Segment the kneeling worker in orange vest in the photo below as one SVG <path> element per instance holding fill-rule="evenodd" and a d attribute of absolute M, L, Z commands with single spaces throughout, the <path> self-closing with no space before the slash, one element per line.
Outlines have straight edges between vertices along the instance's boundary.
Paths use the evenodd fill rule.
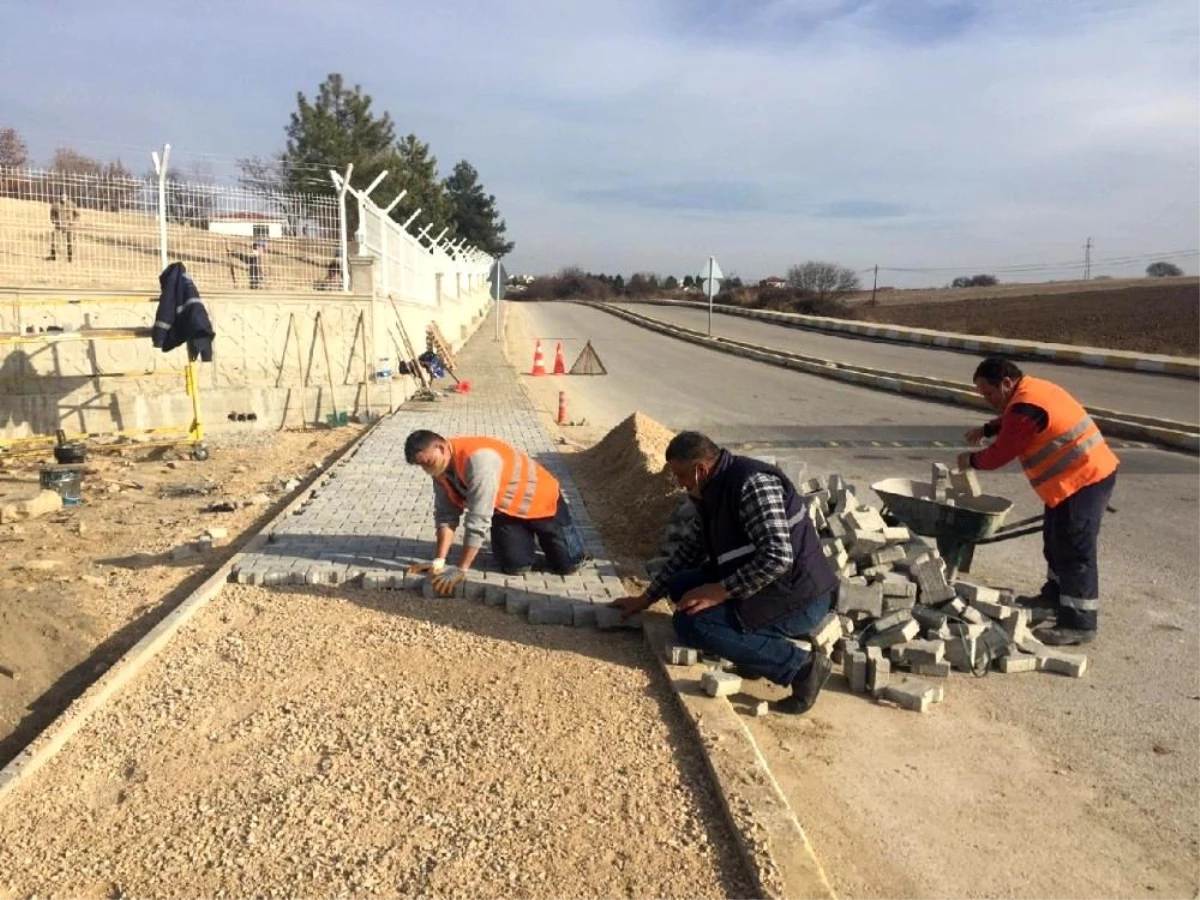
<path fill-rule="evenodd" d="M 965 434 L 969 444 L 978 445 L 986 438 L 995 439 L 986 449 L 958 456 L 958 467 L 992 471 L 1018 458 L 1031 485 L 1044 503 L 1043 550 L 1048 567 L 1047 580 L 1038 596 L 1018 598 L 1018 604 L 1056 618 L 1056 626 L 1036 631 L 1036 636 L 1046 644 L 1071 645 L 1088 643 L 1095 639 L 1098 623 L 1099 590 L 1097 544 L 1102 518 L 1114 488 L 1119 462 L 1085 409 L 1064 389 L 1048 381 L 1028 376 L 1010 360 L 992 357 L 981 362 L 974 374 L 975 388 L 1001 416 Z"/>
<path fill-rule="evenodd" d="M 522 574 L 531 570 L 535 555 L 534 538 L 544 552 L 548 568 L 556 574 L 571 574 L 585 561 L 584 547 L 558 483 L 546 469 L 525 454 L 498 439 L 478 436 L 447 438 L 428 430 L 416 430 L 407 437 L 405 445 L 406 462 L 420 466 L 434 481 L 436 549 L 432 563 L 415 565 L 414 570 L 430 572 L 436 593 L 451 595 L 475 561 L 490 528 L 491 548 L 505 574 Z M 446 560 L 465 512 L 463 549 L 457 567 L 446 566 Z"/>

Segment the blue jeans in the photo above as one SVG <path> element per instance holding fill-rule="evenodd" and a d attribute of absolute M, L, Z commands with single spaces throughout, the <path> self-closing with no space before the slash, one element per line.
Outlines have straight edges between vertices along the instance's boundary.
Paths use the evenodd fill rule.
<path fill-rule="evenodd" d="M 787 616 L 752 632 L 743 631 L 730 603 L 724 603 L 693 615 L 682 611 L 675 611 L 673 622 L 676 634 L 685 644 L 709 654 L 729 660 L 746 673 L 760 675 L 780 685 L 788 686 L 807 664 L 811 655 L 786 639 L 804 637 L 815 628 L 832 608 L 832 593 L 827 593 Z M 688 570 L 677 574 L 668 581 L 667 587 L 671 601 L 678 603 L 686 593 L 696 587 L 717 580 L 704 570 Z"/>

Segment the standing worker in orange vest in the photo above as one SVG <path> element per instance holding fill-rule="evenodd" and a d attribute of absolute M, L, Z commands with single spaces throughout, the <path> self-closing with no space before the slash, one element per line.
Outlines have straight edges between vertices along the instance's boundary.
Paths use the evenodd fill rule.
<path fill-rule="evenodd" d="M 405 439 L 405 461 L 421 467 L 434 481 L 436 540 L 435 557 L 431 563 L 415 565 L 414 571 L 431 573 L 435 592 L 450 596 L 475 561 L 490 528 L 491 548 L 505 574 L 516 575 L 530 571 L 534 563 L 536 538 L 551 572 L 564 575 L 576 571 L 587 557 L 557 480 L 541 465 L 522 452 L 494 437 L 458 437 L 449 439 L 429 430 L 416 430 Z M 456 531 L 465 513 L 463 548 L 457 568 L 445 565 Z"/>
<path fill-rule="evenodd" d="M 1018 598 L 1018 604 L 1032 610 L 1049 610 L 1056 618 L 1056 626 L 1035 633 L 1044 643 L 1055 645 L 1085 644 L 1094 641 L 1098 625 L 1099 590 L 1097 544 L 1102 519 L 1114 487 L 1119 462 L 1085 409 L 1067 391 L 1051 382 L 1025 375 L 1012 361 L 993 356 L 980 363 L 974 374 L 975 388 L 1001 416 L 967 432 L 966 440 L 976 446 L 986 438 L 995 439 L 986 449 L 958 455 L 958 469 L 994 470 L 1018 458 L 1031 485 L 1044 503 L 1043 549 L 1048 568 L 1047 579 L 1038 596 Z"/>

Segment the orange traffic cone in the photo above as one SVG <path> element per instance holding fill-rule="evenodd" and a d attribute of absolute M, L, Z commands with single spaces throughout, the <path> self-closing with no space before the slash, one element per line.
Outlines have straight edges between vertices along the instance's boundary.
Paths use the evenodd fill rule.
<path fill-rule="evenodd" d="M 558 375 L 566 374 L 565 360 L 563 354 L 563 347 L 561 341 L 556 344 L 556 352 L 553 369 L 553 374 Z"/>
<path fill-rule="evenodd" d="M 562 425 L 567 425 L 567 415 L 566 396 L 565 391 L 560 391 L 559 393 L 557 419 L 557 424 Z"/>
<path fill-rule="evenodd" d="M 536 376 L 543 376 L 547 374 L 543 355 L 541 340 L 538 339 L 536 344 L 531 375 Z"/>

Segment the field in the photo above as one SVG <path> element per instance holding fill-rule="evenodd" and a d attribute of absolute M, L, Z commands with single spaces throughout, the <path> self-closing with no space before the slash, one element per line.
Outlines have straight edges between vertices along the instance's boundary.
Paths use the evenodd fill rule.
<path fill-rule="evenodd" d="M 957 290 L 889 291 L 879 294 L 877 306 L 867 306 L 860 298 L 852 301 L 857 318 L 899 325 L 963 333 L 1193 357 L 1200 355 L 1200 279 L 1193 277 L 1152 280 L 1148 279 L 1011 285 Z"/>

